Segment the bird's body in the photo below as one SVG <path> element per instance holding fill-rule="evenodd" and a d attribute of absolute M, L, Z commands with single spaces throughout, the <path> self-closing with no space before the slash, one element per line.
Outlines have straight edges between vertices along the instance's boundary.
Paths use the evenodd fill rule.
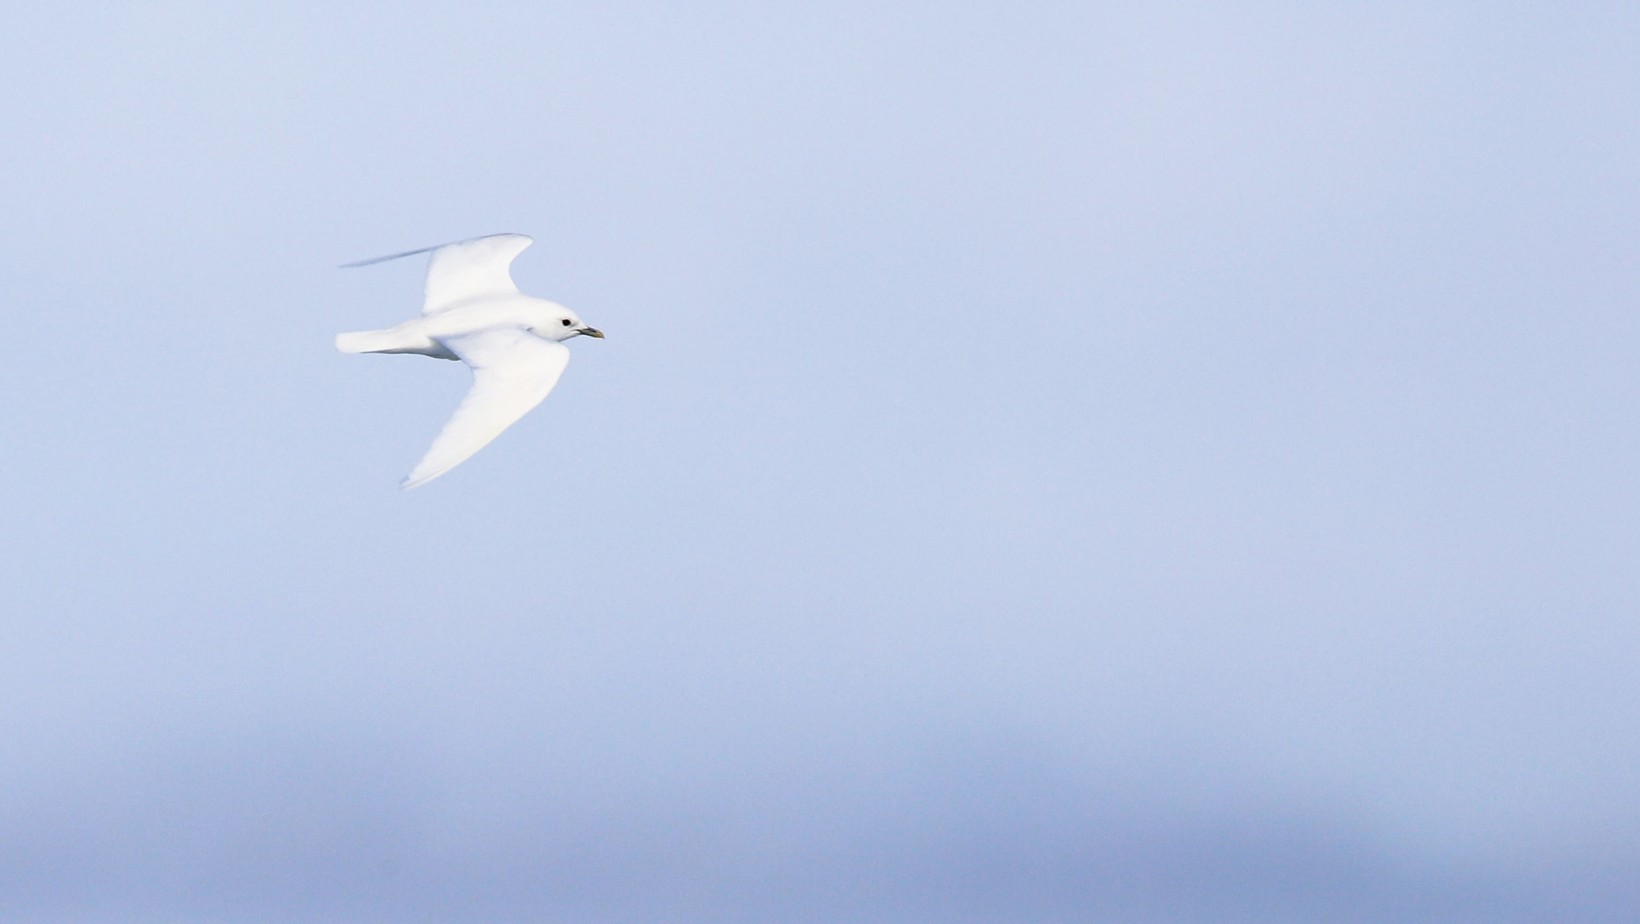
<path fill-rule="evenodd" d="M 406 489 L 426 483 L 465 461 L 546 397 L 567 365 L 569 352 L 562 342 L 579 335 L 604 337 L 561 304 L 520 294 L 507 271 L 512 259 L 532 242 L 530 237 L 506 233 L 349 264 L 356 266 L 430 252 L 423 316 L 383 330 L 342 333 L 336 337 L 336 349 L 349 353 L 410 353 L 466 362 L 474 371 L 474 386 L 425 455 L 402 484 Z"/>
<path fill-rule="evenodd" d="M 585 332 L 573 328 L 560 330 L 566 309 L 550 301 L 519 294 L 489 298 L 457 305 L 433 314 L 409 320 L 385 330 L 342 333 L 337 336 L 337 347 L 341 352 L 412 353 L 453 360 L 460 359 L 442 343 L 447 338 L 475 333 L 492 328 L 512 328 L 528 330 L 545 339 L 559 341 Z"/>

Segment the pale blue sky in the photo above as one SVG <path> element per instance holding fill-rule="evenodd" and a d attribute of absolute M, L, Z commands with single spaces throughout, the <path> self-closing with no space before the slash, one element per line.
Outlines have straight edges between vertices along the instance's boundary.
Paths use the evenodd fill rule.
<path fill-rule="evenodd" d="M 11 484 L 0 544 L 0 904 L 25 921 L 1625 921 L 1640 918 L 1640 492 L 1637 467 L 1640 13 L 1627 4 L 1492 4 L 796 5 L 494 4 L 224 5 L 152 3 L 0 13 L 0 222 L 13 336 L 0 463 Z M 457 364 L 333 353 L 332 334 L 400 321 L 418 305 L 419 260 L 338 271 L 349 260 L 500 230 L 534 235 L 513 274 L 610 334 L 572 344 L 575 359 L 548 403 L 451 475 L 408 495 L 395 488 L 466 388 Z"/>

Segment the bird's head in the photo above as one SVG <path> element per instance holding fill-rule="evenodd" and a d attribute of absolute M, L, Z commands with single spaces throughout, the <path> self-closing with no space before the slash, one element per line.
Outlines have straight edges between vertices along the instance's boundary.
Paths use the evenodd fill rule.
<path fill-rule="evenodd" d="M 582 335 L 603 339 L 604 333 L 586 324 L 571 310 L 555 303 L 547 303 L 540 318 L 530 327 L 531 332 L 546 339 L 557 341 L 564 341 L 576 336 Z"/>

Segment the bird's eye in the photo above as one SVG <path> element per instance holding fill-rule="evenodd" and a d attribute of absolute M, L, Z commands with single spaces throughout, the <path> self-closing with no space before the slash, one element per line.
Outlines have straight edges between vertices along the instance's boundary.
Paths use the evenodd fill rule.
<path fill-rule="evenodd" d="M 561 321 L 562 325 L 566 327 L 572 326 L 572 321 L 566 318 Z"/>

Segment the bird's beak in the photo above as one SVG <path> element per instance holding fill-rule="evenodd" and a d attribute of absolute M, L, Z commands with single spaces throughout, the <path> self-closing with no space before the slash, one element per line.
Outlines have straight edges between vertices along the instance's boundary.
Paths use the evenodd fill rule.
<path fill-rule="evenodd" d="M 605 335 L 600 331 L 589 326 L 585 326 L 577 329 L 577 333 L 583 335 L 600 339 L 604 339 Z"/>

